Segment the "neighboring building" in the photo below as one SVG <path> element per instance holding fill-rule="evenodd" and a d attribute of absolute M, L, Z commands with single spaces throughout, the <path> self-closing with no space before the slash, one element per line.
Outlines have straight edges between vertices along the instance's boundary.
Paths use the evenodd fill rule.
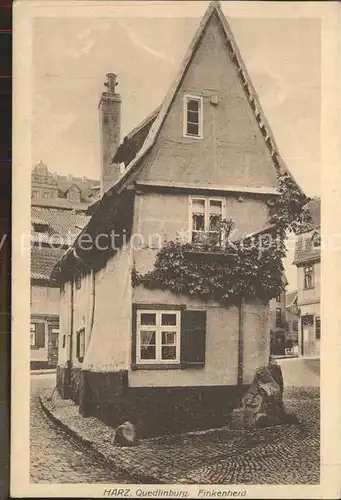
<path fill-rule="evenodd" d="M 294 345 L 298 345 L 298 329 L 299 321 L 298 298 L 298 294 L 297 290 L 293 290 L 295 291 L 288 292 L 286 296 L 286 319 L 288 328 L 288 332 L 289 338 L 293 341 Z"/>
<path fill-rule="evenodd" d="M 141 436 L 223 424 L 253 378 L 256 369 L 267 364 L 269 353 L 269 305 L 260 297 L 245 300 L 244 307 L 223 307 L 219 303 L 191 298 L 164 290 L 133 286 L 132 271 L 145 272 L 153 268 L 158 247 L 153 242 L 152 235 L 160 235 L 169 241 L 174 240 L 183 229 L 193 242 L 200 241 L 201 235 L 214 232 L 214 220 L 231 217 L 242 234 L 262 231 L 269 225 L 269 205 L 278 194 L 278 174 L 284 167 L 226 19 L 218 2 L 211 2 L 181 67 L 177 80 L 171 87 L 162 105 L 127 136 L 117 150 L 120 125 L 119 96 L 116 92 L 116 75 L 108 74 L 107 92 L 103 93 L 100 105 L 102 132 L 102 187 L 112 195 L 102 197 L 82 234 L 95 238 L 115 231 L 119 236 L 115 249 L 80 249 L 80 236 L 59 262 L 51 276 L 61 282 L 61 306 L 59 356 L 57 371 L 57 385 L 60 393 L 79 402 L 81 414 L 97 416 L 114 427 L 128 419 L 136 425 Z M 105 140 L 113 141 L 112 150 Z"/>
<path fill-rule="evenodd" d="M 270 319 L 269 324 L 270 330 L 274 331 L 276 328 L 285 329 L 287 325 L 286 322 L 286 292 L 284 291 L 275 298 L 271 299 L 269 306 Z M 283 284 L 284 288 L 289 284 L 285 276 L 283 276 Z"/>
<path fill-rule="evenodd" d="M 60 308 L 60 289 L 50 278 L 51 272 L 57 262 L 73 242 L 75 238 L 90 218 L 84 214 L 99 188 L 99 181 L 59 176 L 50 172 L 44 164 L 41 162 L 33 168 L 31 190 L 32 197 L 31 208 L 31 288 L 30 359 L 32 368 L 56 367 L 58 356 L 59 318 Z"/>
<path fill-rule="evenodd" d="M 31 179 L 31 202 L 32 206 L 67 209 L 78 211 L 86 211 L 89 205 L 98 197 L 100 185 L 98 181 L 89 179 L 85 177 L 75 177 L 71 175 L 65 176 L 59 175 L 48 170 L 47 166 L 40 161 L 32 170 Z"/>
<path fill-rule="evenodd" d="M 308 205 L 314 222 L 310 229 L 303 233 L 299 234 L 296 242 L 294 263 L 297 267 L 298 286 L 297 297 L 297 306 L 299 310 L 299 323 L 298 328 L 299 350 L 300 355 L 310 357 L 319 357 L 320 353 L 321 326 L 320 305 L 320 277 L 321 255 L 320 202 L 320 198 L 314 198 Z"/>
<path fill-rule="evenodd" d="M 270 319 L 269 323 L 270 335 L 270 350 L 271 354 L 278 355 L 284 355 L 285 353 L 287 334 L 286 307 L 286 294 L 284 290 L 283 292 L 276 297 L 270 300 L 269 309 L 269 313 Z M 283 275 L 283 284 L 285 288 L 288 284 L 287 279 Z"/>

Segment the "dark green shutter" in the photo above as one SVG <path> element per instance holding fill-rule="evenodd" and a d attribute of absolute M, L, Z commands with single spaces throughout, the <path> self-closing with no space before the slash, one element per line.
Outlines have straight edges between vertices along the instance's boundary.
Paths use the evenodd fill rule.
<path fill-rule="evenodd" d="M 77 332 L 76 337 L 76 356 L 78 360 L 80 356 L 80 334 L 81 333 Z"/>
<path fill-rule="evenodd" d="M 205 363 L 206 341 L 206 311 L 183 310 L 182 314 L 181 337 L 181 363 L 184 368 L 188 367 L 201 366 Z"/>
<path fill-rule="evenodd" d="M 136 355 L 137 335 L 137 309 L 134 305 L 132 311 L 132 339 L 131 350 L 131 364 L 134 366 L 136 363 Z"/>
<path fill-rule="evenodd" d="M 45 323 L 36 323 L 36 346 L 39 347 L 45 347 Z"/>

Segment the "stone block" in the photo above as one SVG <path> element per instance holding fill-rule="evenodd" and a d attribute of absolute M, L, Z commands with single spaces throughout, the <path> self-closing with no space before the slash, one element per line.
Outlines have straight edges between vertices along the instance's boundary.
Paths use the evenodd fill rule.
<path fill-rule="evenodd" d="M 133 446 L 137 444 L 136 428 L 135 427 L 131 422 L 127 421 L 121 425 L 116 429 L 115 435 L 114 444 L 120 446 Z"/>

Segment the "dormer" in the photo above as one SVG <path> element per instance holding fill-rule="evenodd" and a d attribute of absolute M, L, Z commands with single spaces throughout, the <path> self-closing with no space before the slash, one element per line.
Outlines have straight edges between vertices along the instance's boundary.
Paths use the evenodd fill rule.
<path fill-rule="evenodd" d="M 66 197 L 69 201 L 77 203 L 80 203 L 81 199 L 81 190 L 76 184 L 72 184 L 66 193 Z"/>
<path fill-rule="evenodd" d="M 41 233 L 46 233 L 49 227 L 49 224 L 46 222 L 40 219 L 33 219 L 32 222 L 32 228 L 34 232 Z"/>
<path fill-rule="evenodd" d="M 312 236 L 311 237 L 312 244 L 314 249 L 320 249 L 321 247 L 321 236 L 319 232 L 320 231 L 315 230 Z"/>

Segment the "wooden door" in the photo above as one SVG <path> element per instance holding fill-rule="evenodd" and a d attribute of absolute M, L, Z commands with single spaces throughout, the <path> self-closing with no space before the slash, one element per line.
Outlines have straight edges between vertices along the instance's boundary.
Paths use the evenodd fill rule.
<path fill-rule="evenodd" d="M 314 319 L 313 315 L 307 315 L 302 317 L 302 356 L 315 356 L 316 344 L 315 340 L 314 327 Z"/>
<path fill-rule="evenodd" d="M 48 334 L 49 342 L 48 357 L 49 365 L 54 366 L 56 366 L 58 361 L 58 350 L 59 332 L 59 328 L 57 324 L 49 324 L 48 327 Z"/>

